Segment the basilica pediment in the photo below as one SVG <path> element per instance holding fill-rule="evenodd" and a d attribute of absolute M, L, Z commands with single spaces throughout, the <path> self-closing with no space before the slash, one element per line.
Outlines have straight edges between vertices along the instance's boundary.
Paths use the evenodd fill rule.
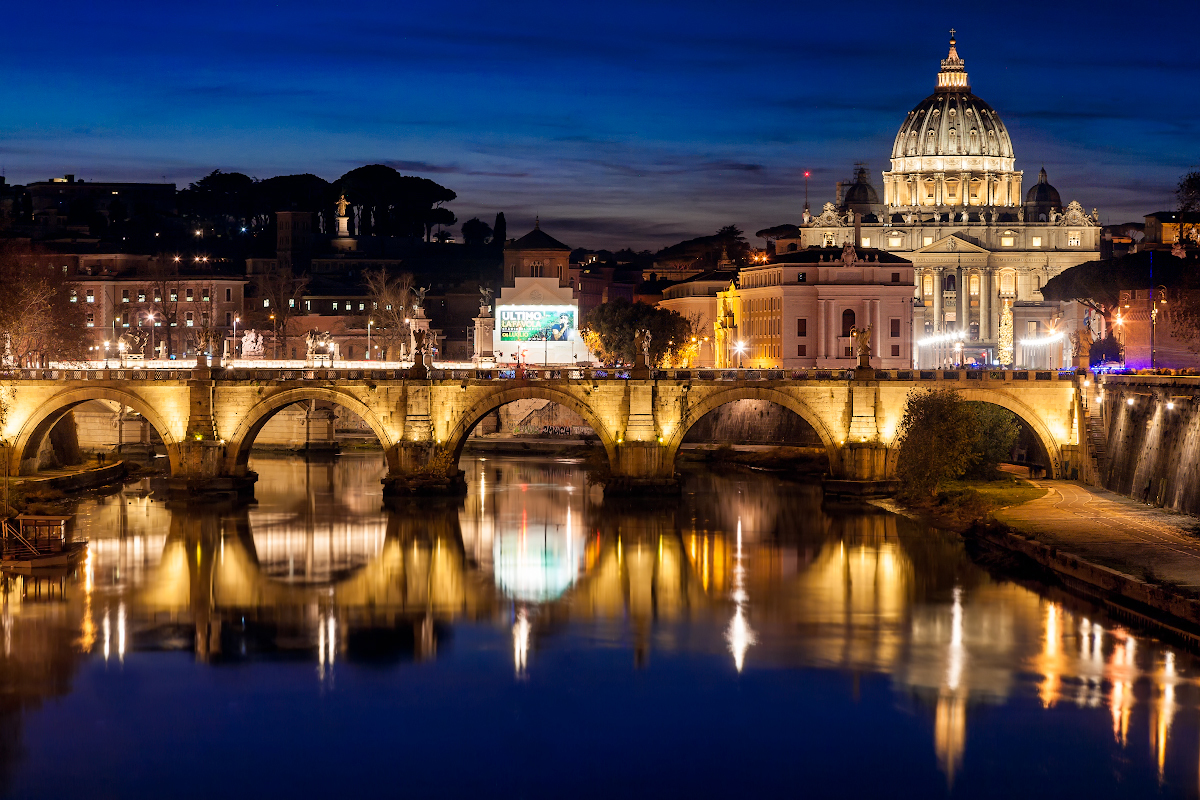
<path fill-rule="evenodd" d="M 952 234 L 916 250 L 913 254 L 938 254 L 947 253 L 970 254 L 988 254 L 990 251 L 963 238 L 956 234 Z"/>

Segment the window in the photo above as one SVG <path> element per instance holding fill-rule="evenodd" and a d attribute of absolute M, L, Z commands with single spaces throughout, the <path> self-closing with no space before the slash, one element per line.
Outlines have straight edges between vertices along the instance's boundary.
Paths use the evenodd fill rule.
<path fill-rule="evenodd" d="M 130 303 L 130 291 L 127 289 L 123 289 L 122 292 L 121 303 Z"/>
<path fill-rule="evenodd" d="M 806 344 L 798 344 L 797 347 L 797 357 L 806 357 Z"/>
<path fill-rule="evenodd" d="M 871 241 L 870 237 L 861 237 L 861 246 L 865 248 L 871 246 Z"/>
<path fill-rule="evenodd" d="M 934 292 L 934 282 L 932 274 L 926 274 L 923 279 L 923 296 L 931 296 Z"/>
<path fill-rule="evenodd" d="M 88 312 L 86 316 L 86 327 L 94 327 L 94 313 Z"/>
<path fill-rule="evenodd" d="M 232 312 L 225 312 L 225 327 L 232 327 Z"/>
<path fill-rule="evenodd" d="M 88 289 L 86 292 L 86 303 L 95 303 L 94 290 Z"/>
<path fill-rule="evenodd" d="M 1031 336 L 1036 336 L 1038 333 L 1039 322 L 1035 320 L 1028 320 L 1027 323 L 1027 334 Z"/>
<path fill-rule="evenodd" d="M 306 300 L 305 303 L 305 310 L 307 311 L 311 311 L 311 301 Z"/>
<path fill-rule="evenodd" d="M 173 287 L 170 291 L 170 302 L 178 302 L 178 289 Z"/>
<path fill-rule="evenodd" d="M 900 277 L 901 273 L 897 272 L 893 272 L 895 273 L 891 273 L 891 283 L 900 283 L 901 278 Z"/>
<path fill-rule="evenodd" d="M 806 272 L 799 272 L 797 275 L 797 283 L 806 283 Z"/>
<path fill-rule="evenodd" d="M 945 275 L 943 287 L 944 291 L 949 292 L 957 292 L 956 280 L 956 276 L 953 274 Z"/>
<path fill-rule="evenodd" d="M 1038 236 L 1031 237 L 1031 247 L 1042 247 L 1042 237 Z"/>
<path fill-rule="evenodd" d="M 1015 243 L 1015 236 L 1001 236 L 1001 246 L 1006 247 L 1013 247 Z"/>
<path fill-rule="evenodd" d="M 891 345 L 891 357 L 900 357 L 900 345 Z"/>
<path fill-rule="evenodd" d="M 202 290 L 202 302 L 210 302 L 210 291 L 207 287 Z"/>
<path fill-rule="evenodd" d="M 194 327 L 194 316 L 192 312 L 186 312 L 185 319 L 185 327 Z"/>
<path fill-rule="evenodd" d="M 1075 247 L 1080 246 L 1081 242 L 1081 235 L 1079 231 L 1071 231 L 1068 236 L 1068 246 Z"/>
<path fill-rule="evenodd" d="M 852 347 L 847 345 L 844 349 L 844 356 L 848 358 L 852 357 Z"/>
<path fill-rule="evenodd" d="M 232 288 L 225 288 L 225 302 L 232 302 Z"/>
<path fill-rule="evenodd" d="M 129 327 L 129 321 L 128 312 L 121 314 L 121 323 L 122 327 Z"/>
<path fill-rule="evenodd" d="M 900 338 L 901 321 L 900 318 L 890 318 L 890 327 L 889 334 L 891 338 Z"/>
<path fill-rule="evenodd" d="M 894 248 L 897 247 L 901 247 L 903 244 L 903 239 L 900 237 L 893 237 L 888 240 L 889 246 Z"/>
<path fill-rule="evenodd" d="M 68 272 L 68 266 L 63 264 L 62 269 L 63 274 L 67 274 Z"/>
<path fill-rule="evenodd" d="M 77 290 L 71 290 L 70 295 L 70 302 L 74 303 L 78 301 Z"/>
<path fill-rule="evenodd" d="M 923 245 L 926 246 L 932 245 L 933 241 L 933 236 L 923 236 Z"/>
<path fill-rule="evenodd" d="M 826 247 L 832 247 L 836 246 L 835 234 L 831 233 L 823 233 L 823 245 Z"/>
<path fill-rule="evenodd" d="M 980 292 L 980 279 L 978 275 L 970 275 L 969 292 L 971 296 L 977 297 Z"/>
<path fill-rule="evenodd" d="M 290 298 L 289 301 L 289 308 L 295 308 L 296 306 L 296 301 L 294 298 Z"/>
<path fill-rule="evenodd" d="M 185 290 L 186 296 L 186 300 L 190 302 L 194 301 L 194 291 L 192 288 L 188 288 Z"/>
<path fill-rule="evenodd" d="M 138 290 L 138 302 L 143 304 L 146 300 L 146 294 L 145 290 Z"/>
<path fill-rule="evenodd" d="M 855 326 L 855 314 L 853 310 L 845 309 L 842 315 L 842 337 L 851 337 L 851 331 Z"/>
<path fill-rule="evenodd" d="M 156 289 L 154 294 L 154 298 L 155 302 L 161 302 L 162 300 L 161 294 Z"/>
<path fill-rule="evenodd" d="M 358 310 L 360 311 L 364 311 L 365 309 L 365 304 L 361 302 L 358 305 Z"/>
<path fill-rule="evenodd" d="M 332 310 L 334 311 L 338 311 L 339 309 L 339 302 L 337 301 L 333 301 L 332 304 Z"/>
<path fill-rule="evenodd" d="M 980 327 L 978 321 L 972 321 L 969 326 L 969 338 L 972 340 L 979 340 L 979 335 Z"/>
<path fill-rule="evenodd" d="M 270 302 L 269 298 L 264 298 L 263 301 L 263 307 L 265 308 L 269 308 L 270 306 Z"/>
<path fill-rule="evenodd" d="M 1015 293 L 1015 275 L 1011 272 L 1002 272 L 1000 278 L 1000 290 L 1002 295 L 1011 295 Z"/>

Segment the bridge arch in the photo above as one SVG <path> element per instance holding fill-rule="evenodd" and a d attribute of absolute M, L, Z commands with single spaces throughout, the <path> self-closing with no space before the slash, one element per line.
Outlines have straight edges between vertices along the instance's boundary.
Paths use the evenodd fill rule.
<path fill-rule="evenodd" d="M 841 462 L 839 442 L 828 429 L 822 419 L 809 405 L 786 392 L 766 387 L 736 386 L 710 394 L 694 405 L 688 407 L 680 422 L 672 429 L 666 441 L 665 463 L 672 464 L 687 433 L 701 418 L 724 405 L 741 400 L 759 400 L 774 403 L 795 413 L 816 431 L 827 451 L 831 472 L 835 475 L 839 474 Z"/>
<path fill-rule="evenodd" d="M 1061 461 L 1062 456 L 1059 442 L 1039 414 L 1027 404 L 1008 392 L 986 389 L 960 389 L 959 394 L 966 401 L 993 404 L 1004 408 L 1015 414 L 1023 423 L 1028 425 L 1046 454 L 1049 461 L 1047 468 L 1049 479 L 1057 479 L 1061 477 L 1062 470 Z"/>
<path fill-rule="evenodd" d="M 599 415 L 586 403 L 568 392 L 546 386 L 531 384 L 502 390 L 487 395 L 460 416 L 446 437 L 446 445 L 453 457 L 453 465 L 457 464 L 470 433 L 487 414 L 500 407 L 519 400 L 542 399 L 564 406 L 580 416 L 594 430 L 604 447 L 611 465 L 616 463 L 616 443 L 612 433 Z"/>
<path fill-rule="evenodd" d="M 166 418 L 147 400 L 132 392 L 108 386 L 67 389 L 51 397 L 30 414 L 19 431 L 12 449 L 10 467 L 11 473 L 16 475 L 29 474 L 35 471 L 37 467 L 31 465 L 44 438 L 65 415 L 80 404 L 95 400 L 104 400 L 123 404 L 144 417 L 158 433 L 167 449 L 172 474 L 176 474 L 180 463 L 180 454 L 177 440 Z"/>
<path fill-rule="evenodd" d="M 234 432 L 227 440 L 226 451 L 227 467 L 231 475 L 244 475 L 251 449 L 258 434 L 270 419 L 285 407 L 302 401 L 317 400 L 330 402 L 354 412 L 369 426 L 383 446 L 389 470 L 395 470 L 398 465 L 394 438 L 371 408 L 353 395 L 333 388 L 316 386 L 289 389 L 264 397 L 247 411 Z"/>

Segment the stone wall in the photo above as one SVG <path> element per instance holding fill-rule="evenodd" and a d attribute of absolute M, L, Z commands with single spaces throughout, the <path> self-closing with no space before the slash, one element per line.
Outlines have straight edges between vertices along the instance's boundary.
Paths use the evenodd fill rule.
<path fill-rule="evenodd" d="M 795 413 L 771 402 L 756 400 L 738 400 L 719 408 L 700 419 L 684 437 L 684 442 L 711 442 L 757 444 L 774 444 L 794 446 L 821 446 L 822 442 L 814 429 Z"/>
<path fill-rule="evenodd" d="M 1105 457 L 1100 476 L 1104 487 L 1142 502 L 1192 514 L 1200 514 L 1200 410 L 1195 399 L 1200 391 L 1200 379 L 1151 376 L 1120 376 L 1106 379 L 1103 385 L 1102 422 L 1106 432 Z"/>

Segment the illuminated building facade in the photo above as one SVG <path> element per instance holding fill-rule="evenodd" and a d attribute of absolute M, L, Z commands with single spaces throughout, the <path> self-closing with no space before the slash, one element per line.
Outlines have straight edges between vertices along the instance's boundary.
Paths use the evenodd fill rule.
<path fill-rule="evenodd" d="M 1025 326 L 1018 328 L 1017 338 L 1067 335 L 1061 304 L 1042 301 L 1039 290 L 1049 279 L 1068 267 L 1098 258 L 1101 231 L 1095 209 L 1089 215 L 1077 201 L 1064 205 L 1042 169 L 1038 182 L 1024 192 L 1024 173 L 1017 168 L 1010 135 L 994 108 L 973 94 L 964 64 L 952 36 L 948 57 L 942 60 L 934 92 L 909 111 L 896 136 L 891 154 L 891 169 L 883 173 L 882 203 L 873 187 L 866 191 L 867 173 L 861 169 L 854 183 L 841 184 L 840 204 L 826 203 L 820 215 L 805 213 L 798 238 L 776 240 L 777 253 L 803 251 L 811 247 L 841 247 L 847 243 L 903 255 L 912 261 L 916 291 L 912 318 L 918 341 L 918 365 L 927 367 L 951 363 L 955 357 L 943 344 L 960 342 L 965 363 L 996 362 L 1000 319 L 1006 299 Z"/>

